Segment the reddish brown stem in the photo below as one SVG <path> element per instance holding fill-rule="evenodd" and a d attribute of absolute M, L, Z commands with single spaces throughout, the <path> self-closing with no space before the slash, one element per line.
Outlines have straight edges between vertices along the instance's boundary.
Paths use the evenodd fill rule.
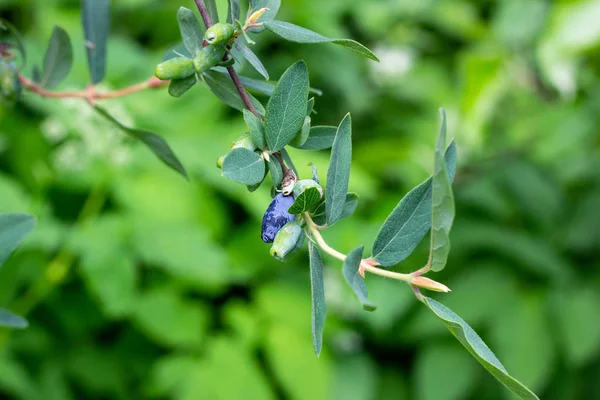
<path fill-rule="evenodd" d="M 46 90 L 38 84 L 32 81 L 23 75 L 19 75 L 19 79 L 24 88 L 43 97 L 56 98 L 82 98 L 87 100 L 92 103 L 98 99 L 110 99 L 124 96 L 150 88 L 158 88 L 169 83 L 168 81 L 162 81 L 155 77 L 152 77 L 145 81 L 128 87 L 113 91 L 101 93 L 97 93 L 92 89 L 88 89 L 80 91 L 70 91 L 58 92 Z"/>
<path fill-rule="evenodd" d="M 195 2 L 198 8 L 206 28 L 208 28 L 213 25 L 212 21 L 208 12 L 204 4 L 203 0 L 195 0 Z"/>

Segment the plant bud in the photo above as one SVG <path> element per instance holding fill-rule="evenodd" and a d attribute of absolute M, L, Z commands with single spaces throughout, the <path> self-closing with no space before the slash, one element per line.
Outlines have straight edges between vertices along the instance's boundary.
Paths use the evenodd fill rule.
<path fill-rule="evenodd" d="M 245 132 L 237 138 L 233 143 L 231 147 L 231 150 L 238 148 L 245 148 L 251 151 L 255 151 L 256 147 L 252 140 L 250 134 L 247 132 Z"/>
<path fill-rule="evenodd" d="M 315 181 L 311 179 L 305 179 L 299 181 L 294 185 L 293 192 L 294 196 L 297 197 L 303 192 L 309 188 L 314 187 L 316 187 L 322 196 L 323 196 L 323 190 L 321 186 Z"/>
<path fill-rule="evenodd" d="M 155 72 L 155 76 L 161 80 L 180 79 L 186 78 L 192 75 L 195 71 L 194 66 L 194 62 L 190 59 L 183 57 L 176 57 L 163 62 L 157 65 Z"/>
<path fill-rule="evenodd" d="M 272 243 L 280 229 L 289 222 L 294 220 L 295 216 L 289 213 L 288 210 L 294 202 L 294 198 L 291 196 L 285 196 L 282 194 L 278 194 L 272 201 L 264 214 L 262 222 L 261 237 L 265 243 Z"/>
<path fill-rule="evenodd" d="M 253 12 L 247 20 L 248 25 L 252 25 L 256 24 L 258 20 L 265 12 L 269 10 L 269 8 L 262 8 L 258 10 L 254 12 Z"/>
<path fill-rule="evenodd" d="M 304 242 L 304 237 L 301 226 L 296 221 L 290 221 L 281 228 L 274 239 L 270 252 L 271 256 L 281 261 L 285 261 L 289 257 L 297 252 Z"/>

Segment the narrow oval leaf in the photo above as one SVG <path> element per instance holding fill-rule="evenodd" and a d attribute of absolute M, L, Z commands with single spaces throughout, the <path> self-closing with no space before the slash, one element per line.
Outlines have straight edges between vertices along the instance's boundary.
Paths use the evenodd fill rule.
<path fill-rule="evenodd" d="M 190 10 L 184 7 L 180 7 L 177 14 L 177 18 L 181 35 L 182 37 L 183 43 L 186 49 L 192 56 L 191 58 L 196 57 L 202 48 L 203 39 L 204 33 L 200 24 L 195 14 Z"/>
<path fill-rule="evenodd" d="M 262 63 L 253 51 L 245 44 L 237 40 L 234 45 L 234 46 L 240 53 L 252 66 L 252 67 L 268 81 L 269 80 L 269 76 L 268 72 Z"/>
<path fill-rule="evenodd" d="M 217 8 L 215 0 L 204 0 L 204 3 L 207 10 L 212 23 L 214 24 L 219 22 L 219 17 Z"/>
<path fill-rule="evenodd" d="M 521 383 L 508 374 L 506 370 L 494 354 L 473 329 L 459 316 L 451 310 L 442 304 L 428 297 L 423 297 L 423 301 L 436 316 L 439 317 L 449 330 L 485 369 L 505 386 L 521 399 L 528 400 L 540 400 L 537 396 Z"/>
<path fill-rule="evenodd" d="M 308 100 L 307 107 L 307 116 L 310 116 L 312 113 L 314 109 L 315 102 L 315 98 L 313 97 L 312 97 Z"/>
<path fill-rule="evenodd" d="M 186 78 L 180 79 L 172 79 L 169 84 L 168 91 L 169 94 L 174 97 L 179 97 L 189 90 L 192 87 L 196 84 L 197 80 L 196 75 L 194 74 Z"/>
<path fill-rule="evenodd" d="M 235 86 L 229 78 L 229 77 L 214 71 L 208 71 L 201 75 L 204 80 L 214 94 L 223 102 L 233 108 L 242 111 L 246 108 Z M 255 98 L 252 95 L 248 94 L 252 103 L 261 115 L 265 115 L 265 110 L 261 103 Z"/>
<path fill-rule="evenodd" d="M 88 64 L 90 71 L 92 84 L 96 84 L 104 79 L 106 62 L 106 45 L 109 33 L 110 23 L 110 0 L 82 0 L 82 22 L 84 33 Z"/>
<path fill-rule="evenodd" d="M 444 158 L 444 150 L 446 147 L 446 118 L 445 111 L 441 108 L 442 124 L 435 148 L 434 165 L 434 172 L 432 178 L 432 224 L 430 254 L 429 265 L 433 271 L 440 271 L 445 267 L 450 249 L 449 232 L 451 228 L 455 214 L 454 201 L 451 184 Z"/>
<path fill-rule="evenodd" d="M 386 219 L 379 232 L 373 245 L 372 258 L 383 266 L 392 266 L 399 263 L 411 254 L 431 227 L 432 217 L 432 179 L 431 177 L 413 189 L 403 198 Z M 451 181 L 454 179 L 456 168 L 456 146 L 453 140 L 446 151 L 445 159 L 447 171 Z"/>
<path fill-rule="evenodd" d="M 265 130 L 267 142 L 269 149 L 274 152 L 280 150 L 290 142 L 301 128 L 305 118 L 308 99 L 309 80 L 307 67 L 304 61 L 298 61 L 287 69 L 281 77 L 275 88 L 273 93 L 267 104 L 265 119 Z"/>
<path fill-rule="evenodd" d="M 364 246 L 359 246 L 348 253 L 343 265 L 343 274 L 345 279 L 356 295 L 363 306 L 364 309 L 368 311 L 373 311 L 377 308 L 376 305 L 369 301 L 367 288 L 364 280 L 359 273 L 359 267 L 362 260 L 362 257 Z"/>
<path fill-rule="evenodd" d="M 278 160 L 273 157 L 271 157 L 269 162 L 268 163 L 269 172 L 270 172 L 274 187 L 277 188 L 281 185 L 283 177 L 283 174 L 281 166 Z"/>
<path fill-rule="evenodd" d="M 103 116 L 113 123 L 127 134 L 139 140 L 150 148 L 150 149 L 162 162 L 188 179 L 187 172 L 177 157 L 163 138 L 153 133 L 128 127 L 123 125 L 105 110 L 99 106 L 93 107 Z"/>
<path fill-rule="evenodd" d="M 297 177 L 298 176 L 299 176 L 298 170 L 295 166 L 291 157 L 285 148 L 284 148 L 280 150 L 280 153 L 286 165 L 293 170 Z"/>
<path fill-rule="evenodd" d="M 11 328 L 22 329 L 27 328 L 29 324 L 24 318 L 13 313 L 5 309 L 0 308 L 0 327 L 6 327 Z"/>
<path fill-rule="evenodd" d="M 265 171 L 265 162 L 260 156 L 254 152 L 244 148 L 235 148 L 224 160 L 222 168 L 222 172 L 224 176 L 237 182 L 248 185 L 255 185 L 259 183 L 264 179 Z"/>
<path fill-rule="evenodd" d="M 307 189 L 298 196 L 295 200 L 293 204 L 288 211 L 291 214 L 300 214 L 307 211 L 311 212 L 318 206 L 321 201 L 321 194 L 316 187 L 312 187 Z"/>
<path fill-rule="evenodd" d="M 305 150 L 319 150 L 331 148 L 335 139 L 337 131 L 337 127 L 331 126 L 312 126 L 309 135 L 306 141 L 302 145 L 297 147 L 297 148 Z"/>
<path fill-rule="evenodd" d="M 324 289 L 323 270 L 323 266 L 320 254 L 318 250 L 315 246 L 312 241 L 308 241 L 309 249 L 310 272 L 311 284 L 311 291 L 312 305 L 311 309 L 312 333 L 312 337 L 313 345 L 316 355 L 319 356 L 322 348 L 322 340 L 326 317 L 326 306 Z"/>
<path fill-rule="evenodd" d="M 35 225 L 36 221 L 34 216 L 24 213 L 5 213 L 0 215 L 0 267 L 4 264 L 9 257 L 16 249 L 25 237 L 31 232 Z"/>
<path fill-rule="evenodd" d="M 264 127 L 262 121 L 257 117 L 253 113 L 246 109 L 243 109 L 243 114 L 249 133 L 253 143 L 257 147 L 262 150 L 266 148 L 266 143 L 265 138 Z"/>
<path fill-rule="evenodd" d="M 297 148 L 303 145 L 307 140 L 310 134 L 311 122 L 311 116 L 306 116 L 303 123 L 302 127 L 300 131 L 292 140 L 289 145 Z"/>
<path fill-rule="evenodd" d="M 352 154 L 352 146 L 351 117 L 348 113 L 341 122 L 339 126 L 332 146 L 330 162 L 328 169 L 327 176 L 326 205 L 327 224 L 330 226 L 341 219 L 348 189 Z"/>
<path fill-rule="evenodd" d="M 228 7 L 226 23 L 233 24 L 236 23 L 234 22 L 240 19 L 240 14 L 241 16 L 239 1 L 237 0 L 228 0 Z"/>
<path fill-rule="evenodd" d="M 60 83 L 68 74 L 71 68 L 73 59 L 71 42 L 68 33 L 61 28 L 55 25 L 50 42 L 45 54 L 44 60 L 43 75 L 40 81 L 40 85 L 44 87 L 51 88 Z"/>
<path fill-rule="evenodd" d="M 379 61 L 372 51 L 363 45 L 353 40 L 347 39 L 343 39 L 329 38 L 308 29 L 283 21 L 272 20 L 264 22 L 264 27 L 275 34 L 289 41 L 300 43 L 332 43 L 340 45 L 365 57 L 375 61 Z"/>

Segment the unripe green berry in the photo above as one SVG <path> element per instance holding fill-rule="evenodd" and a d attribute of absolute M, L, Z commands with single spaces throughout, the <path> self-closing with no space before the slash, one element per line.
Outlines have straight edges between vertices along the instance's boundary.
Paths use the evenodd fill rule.
<path fill-rule="evenodd" d="M 192 75 L 195 71 L 194 66 L 194 62 L 190 59 L 183 57 L 176 57 L 163 62 L 157 65 L 155 72 L 155 76 L 161 80 L 180 79 L 186 78 Z"/>
<path fill-rule="evenodd" d="M 297 197 L 303 192 L 308 189 L 312 187 L 316 187 L 321 195 L 322 197 L 323 195 L 323 190 L 321 186 L 315 181 L 311 179 L 306 179 L 298 181 L 294 186 L 293 191 L 294 196 Z"/>
<path fill-rule="evenodd" d="M 233 143 L 231 147 L 231 151 L 237 148 L 244 148 L 253 151 L 256 149 L 256 145 L 253 142 L 249 133 L 250 132 L 245 132 L 237 138 Z"/>
<path fill-rule="evenodd" d="M 205 33 L 204 37 L 204 41 L 210 46 L 219 45 L 224 45 L 231 41 L 234 37 L 235 29 L 233 25 L 226 23 L 217 23 L 210 26 Z"/>
<path fill-rule="evenodd" d="M 301 226 L 296 221 L 291 221 L 284 225 L 279 231 L 275 237 L 270 252 L 271 256 L 281 261 L 284 261 L 297 252 L 298 249 L 303 245 L 304 237 Z"/>

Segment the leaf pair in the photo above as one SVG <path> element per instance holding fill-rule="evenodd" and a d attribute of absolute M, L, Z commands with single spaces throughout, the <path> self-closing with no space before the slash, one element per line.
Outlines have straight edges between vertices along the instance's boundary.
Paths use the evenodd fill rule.
<path fill-rule="evenodd" d="M 8 213 L 4 214 L 0 214 L 0 267 L 6 262 L 9 257 L 16 249 L 22 241 L 31 231 L 35 225 L 35 219 L 32 215 L 21 213 Z M 0 326 L 15 328 L 26 328 L 28 325 L 27 321 L 21 317 L 12 313 L 0 307 Z"/>

